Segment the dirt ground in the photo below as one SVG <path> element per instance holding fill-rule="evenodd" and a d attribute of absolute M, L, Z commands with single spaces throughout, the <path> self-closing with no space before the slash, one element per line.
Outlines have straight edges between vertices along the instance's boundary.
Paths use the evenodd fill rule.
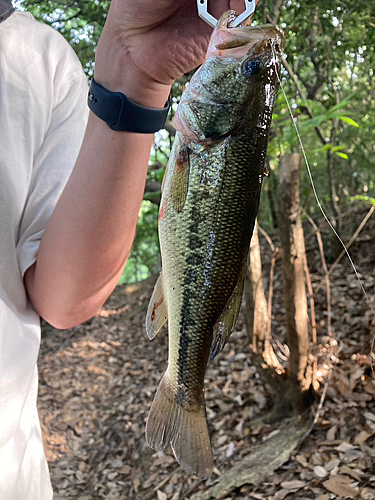
<path fill-rule="evenodd" d="M 145 314 L 154 279 L 139 284 L 118 287 L 97 316 L 87 323 L 68 331 L 58 331 L 44 324 L 39 362 L 40 384 L 38 404 L 47 457 L 56 499 L 93 500 L 99 499 L 176 500 L 190 499 L 200 491 L 205 490 L 251 452 L 254 445 L 268 440 L 288 424 L 288 420 L 270 425 L 261 420 L 270 409 L 271 396 L 251 364 L 249 342 L 242 313 L 225 350 L 209 364 L 206 380 L 206 400 L 208 421 L 214 454 L 215 469 L 210 479 L 204 482 L 185 474 L 175 461 L 171 449 L 156 453 L 145 444 L 144 432 L 146 419 L 159 381 L 166 367 L 167 353 L 167 333 L 165 329 L 151 342 L 145 334 Z M 254 485 L 244 484 L 230 493 L 225 499 L 252 499 L 267 500 L 356 498 L 375 499 L 375 378 L 372 368 L 371 347 L 375 334 L 375 318 L 365 298 L 350 263 L 345 257 L 331 276 L 332 298 L 332 327 L 337 345 L 330 359 L 317 356 L 320 386 L 317 403 L 312 410 L 313 416 L 324 390 L 317 423 L 296 452 L 283 466 Z M 375 221 L 373 216 L 350 249 L 351 253 L 371 304 L 375 309 Z M 287 356 L 282 299 L 281 267 L 278 260 L 275 270 L 272 327 L 275 348 L 284 364 Z M 327 335 L 326 293 L 324 287 L 314 296 L 318 329 L 318 346 L 311 346 L 313 354 L 332 344 Z M 323 278 L 322 267 L 315 236 L 305 227 L 309 266 L 314 290 Z M 271 255 L 265 239 L 261 238 L 265 282 L 268 286 Z M 353 233 L 366 212 L 365 208 L 352 216 Z M 330 238 L 322 222 L 323 237 L 328 249 Z M 333 371 L 328 377 L 330 363 Z"/>

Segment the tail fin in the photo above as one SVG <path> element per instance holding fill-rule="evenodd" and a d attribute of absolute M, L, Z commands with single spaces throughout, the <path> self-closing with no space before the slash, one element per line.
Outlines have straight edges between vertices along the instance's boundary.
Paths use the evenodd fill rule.
<path fill-rule="evenodd" d="M 160 383 L 149 415 L 146 427 L 146 439 L 149 446 L 156 450 L 162 450 L 170 443 L 176 459 L 187 473 L 195 475 L 201 478 L 207 478 L 211 474 L 213 466 L 213 460 L 204 407 L 203 392 L 200 400 L 186 407 L 176 403 L 176 389 L 170 381 L 168 371 L 167 371 Z"/>

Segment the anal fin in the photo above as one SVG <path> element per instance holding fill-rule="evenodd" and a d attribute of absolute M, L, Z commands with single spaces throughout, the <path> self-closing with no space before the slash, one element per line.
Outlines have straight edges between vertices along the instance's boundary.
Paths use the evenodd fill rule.
<path fill-rule="evenodd" d="M 213 340 L 211 348 L 210 358 L 212 359 L 220 352 L 221 352 L 228 340 L 232 332 L 240 309 L 246 272 L 246 260 L 237 283 L 229 299 L 220 316 L 216 322 L 213 329 Z"/>

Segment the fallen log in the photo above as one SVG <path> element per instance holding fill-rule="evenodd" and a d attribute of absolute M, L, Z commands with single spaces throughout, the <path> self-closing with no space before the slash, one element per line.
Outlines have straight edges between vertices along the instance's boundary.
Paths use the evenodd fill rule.
<path fill-rule="evenodd" d="M 256 484 L 266 478 L 271 476 L 274 471 L 280 467 L 288 460 L 299 445 L 301 438 L 307 431 L 310 423 L 293 420 L 289 425 L 267 440 L 259 444 L 254 445 L 254 449 L 252 453 L 244 458 L 224 475 L 218 478 L 217 482 L 204 491 L 199 492 L 190 497 L 190 500 L 211 500 L 209 499 L 221 500 L 225 498 L 234 490 L 246 484 Z"/>

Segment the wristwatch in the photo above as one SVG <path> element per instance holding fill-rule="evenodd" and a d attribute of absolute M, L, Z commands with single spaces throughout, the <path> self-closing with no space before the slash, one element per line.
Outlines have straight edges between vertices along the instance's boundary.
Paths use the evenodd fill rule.
<path fill-rule="evenodd" d="M 154 133 L 159 130 L 164 126 L 171 104 L 171 95 L 163 108 L 151 108 L 140 105 L 127 98 L 123 93 L 110 91 L 96 82 L 93 77 L 88 94 L 88 106 L 93 113 L 108 124 L 111 129 L 117 131 L 124 131 L 140 133 Z"/>

